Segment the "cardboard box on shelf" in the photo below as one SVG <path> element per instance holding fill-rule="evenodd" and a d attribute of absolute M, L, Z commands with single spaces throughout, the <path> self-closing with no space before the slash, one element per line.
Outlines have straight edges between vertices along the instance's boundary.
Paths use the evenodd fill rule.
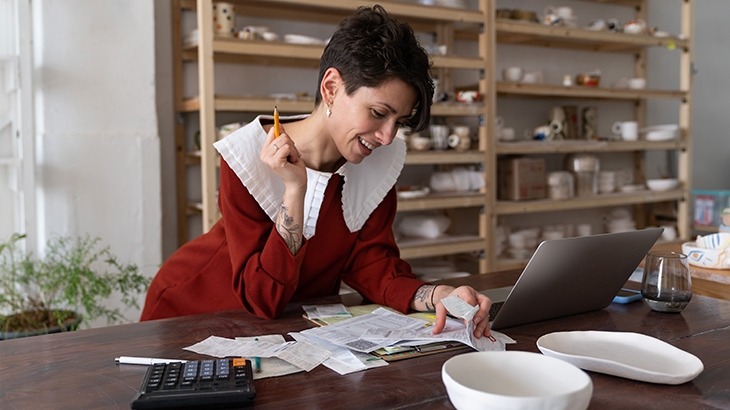
<path fill-rule="evenodd" d="M 545 160 L 541 158 L 518 157 L 503 159 L 498 162 L 498 173 L 499 177 L 498 198 L 504 200 L 515 200 L 538 199 L 545 198 L 546 193 L 545 180 Z"/>

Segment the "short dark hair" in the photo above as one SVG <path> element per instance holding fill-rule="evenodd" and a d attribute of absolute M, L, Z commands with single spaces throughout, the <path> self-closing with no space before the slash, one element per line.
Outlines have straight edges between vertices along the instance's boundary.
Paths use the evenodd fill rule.
<path fill-rule="evenodd" d="M 320 61 L 318 84 L 320 86 L 325 73 L 330 67 L 338 70 L 344 82 L 346 94 L 350 95 L 362 87 L 377 87 L 390 80 L 395 79 L 401 80 L 413 88 L 417 95 L 417 99 L 413 114 L 405 123 L 414 131 L 422 131 L 428 126 L 434 88 L 430 73 L 431 64 L 427 53 L 420 45 L 412 29 L 408 24 L 400 22 L 388 14 L 382 6 L 376 5 L 372 7 L 359 7 L 356 12 L 341 21 L 325 49 Z M 318 87 L 314 106 L 321 104 L 322 96 Z"/>

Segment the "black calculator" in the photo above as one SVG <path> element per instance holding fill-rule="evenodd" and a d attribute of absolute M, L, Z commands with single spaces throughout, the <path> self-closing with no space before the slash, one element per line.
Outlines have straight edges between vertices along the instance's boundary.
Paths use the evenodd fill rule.
<path fill-rule="evenodd" d="M 130 404 L 132 409 L 153 409 L 172 408 L 195 409 L 224 409 L 242 407 L 252 402 L 255 397 L 255 393 L 252 370 L 250 361 L 242 358 L 226 358 L 220 359 L 154 364 L 148 368 L 139 391 Z"/>

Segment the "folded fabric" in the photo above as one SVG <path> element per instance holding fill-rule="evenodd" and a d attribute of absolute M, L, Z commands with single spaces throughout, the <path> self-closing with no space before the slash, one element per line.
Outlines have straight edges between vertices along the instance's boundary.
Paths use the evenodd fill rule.
<path fill-rule="evenodd" d="M 463 191 L 473 191 L 478 190 L 485 186 L 484 178 L 481 172 L 467 169 L 459 166 L 451 171 L 441 172 L 435 172 L 431 175 L 429 184 L 431 188 L 436 192 Z"/>
<path fill-rule="evenodd" d="M 441 215 L 410 215 L 403 218 L 398 225 L 398 229 L 400 233 L 406 236 L 425 238 L 433 239 L 443 235 L 450 226 L 450 219 Z"/>

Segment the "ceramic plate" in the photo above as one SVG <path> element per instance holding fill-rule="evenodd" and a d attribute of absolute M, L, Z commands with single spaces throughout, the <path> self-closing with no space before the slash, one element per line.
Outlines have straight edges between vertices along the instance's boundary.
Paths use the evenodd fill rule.
<path fill-rule="evenodd" d="M 626 332 L 586 331 L 576 331 L 572 332 L 555 332 L 540 337 L 536 344 L 543 354 L 559 358 L 586 370 L 652 383 L 677 385 L 692 380 L 704 370 L 703 363 L 695 356 L 658 339 L 643 334 Z"/>
<path fill-rule="evenodd" d="M 325 41 L 317 38 L 296 34 L 287 34 L 284 36 L 284 40 L 286 43 L 299 44 L 307 44 L 320 45 L 325 44 Z"/>
<path fill-rule="evenodd" d="M 404 199 L 408 199 L 419 198 L 424 197 L 430 193 L 430 187 L 414 186 L 405 186 L 407 187 L 402 187 L 398 189 L 397 194 L 398 198 Z"/>
<path fill-rule="evenodd" d="M 621 189 L 622 192 L 628 193 L 641 191 L 645 189 L 645 186 L 641 184 L 633 184 L 631 185 L 624 185 Z"/>

